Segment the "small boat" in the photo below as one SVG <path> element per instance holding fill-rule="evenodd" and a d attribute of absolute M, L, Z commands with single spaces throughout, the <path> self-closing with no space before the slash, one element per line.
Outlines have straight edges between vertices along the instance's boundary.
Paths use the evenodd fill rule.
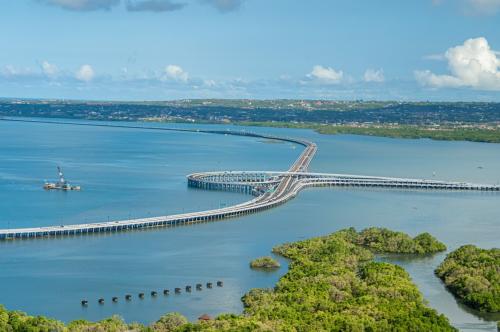
<path fill-rule="evenodd" d="M 81 190 L 81 186 L 73 186 L 66 181 L 63 174 L 62 170 L 58 165 L 57 170 L 58 168 L 59 181 L 54 183 L 49 182 L 45 182 L 44 186 L 42 187 L 46 190 L 61 190 L 68 191 L 72 190 L 73 191 L 77 191 Z"/>

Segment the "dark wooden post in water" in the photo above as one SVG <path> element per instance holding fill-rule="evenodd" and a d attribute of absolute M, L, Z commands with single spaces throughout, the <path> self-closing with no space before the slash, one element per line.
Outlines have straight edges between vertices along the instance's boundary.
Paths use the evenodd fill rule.
<path fill-rule="evenodd" d="M 191 292 L 192 287 L 188 285 L 188 286 L 185 287 L 186 292 Z"/>
<path fill-rule="evenodd" d="M 87 305 L 88 307 L 88 301 L 86 300 L 82 300 L 81 303 L 81 305 L 86 307 Z"/>
<path fill-rule="evenodd" d="M 112 297 L 112 302 L 116 302 L 114 303 L 118 302 L 118 297 Z"/>
<path fill-rule="evenodd" d="M 181 292 L 181 288 L 175 288 L 175 292 L 176 294 L 180 294 Z"/>
<path fill-rule="evenodd" d="M 101 297 L 98 301 L 99 304 L 104 304 L 104 299 L 102 298 Z"/>
<path fill-rule="evenodd" d="M 139 293 L 138 296 L 141 300 L 142 299 L 144 298 L 144 293 Z"/>
<path fill-rule="evenodd" d="M 156 297 L 157 296 L 157 292 L 155 291 L 151 291 L 151 295 L 152 297 Z"/>
<path fill-rule="evenodd" d="M 202 290 L 202 284 L 196 284 L 196 289 L 198 290 Z"/>
<path fill-rule="evenodd" d="M 128 294 L 125 296 L 125 298 L 128 302 L 129 301 L 132 299 L 132 295 Z"/>
<path fill-rule="evenodd" d="M 206 287 L 208 288 L 212 288 L 212 283 L 211 282 L 207 282 Z"/>
<path fill-rule="evenodd" d="M 217 281 L 217 286 L 219 287 L 223 287 L 223 282 L 221 281 Z"/>
<path fill-rule="evenodd" d="M 170 290 L 166 289 L 164 290 L 163 291 L 164 296 L 165 295 L 169 295 L 169 291 Z"/>

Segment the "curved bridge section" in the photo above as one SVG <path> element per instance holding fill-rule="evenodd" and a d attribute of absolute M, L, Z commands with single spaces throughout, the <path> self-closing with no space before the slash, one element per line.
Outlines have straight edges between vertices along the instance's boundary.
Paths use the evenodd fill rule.
<path fill-rule="evenodd" d="M 290 177 L 299 182 L 306 183 L 310 186 L 366 187 L 410 189 L 459 190 L 488 191 L 500 191 L 500 186 L 469 183 L 465 182 L 451 182 L 432 180 L 398 178 L 340 174 L 297 172 L 280 172 L 266 171 L 262 172 L 243 171 L 239 172 L 218 172 L 196 173 L 188 176 L 188 186 L 209 190 L 219 190 L 258 194 L 262 189 L 271 190 L 285 177 Z"/>
<path fill-rule="evenodd" d="M 500 191 L 500 186 L 467 183 L 381 177 L 340 174 L 310 173 L 308 167 L 317 150 L 317 145 L 304 139 L 285 138 L 248 132 L 195 130 L 136 127 L 142 129 L 169 130 L 245 136 L 284 141 L 305 146 L 304 150 L 288 171 L 282 172 L 265 171 L 245 172 L 210 172 L 187 175 L 188 186 L 208 190 L 219 190 L 239 192 L 253 195 L 254 198 L 246 202 L 232 206 L 218 209 L 166 216 L 107 222 L 17 229 L 0 229 L 0 240 L 52 237 L 101 233 L 141 229 L 155 227 L 165 227 L 215 221 L 251 214 L 283 204 L 294 197 L 304 188 L 316 186 L 389 188 L 396 189 L 447 190 L 457 190 Z M 115 127 L 130 127 L 124 126 L 111 126 Z"/>

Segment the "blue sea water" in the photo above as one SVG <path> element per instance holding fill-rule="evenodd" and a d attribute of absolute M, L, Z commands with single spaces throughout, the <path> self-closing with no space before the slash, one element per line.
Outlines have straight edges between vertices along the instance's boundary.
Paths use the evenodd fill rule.
<path fill-rule="evenodd" d="M 327 189 L 304 190 L 296 199 L 273 210 L 232 220 L 184 227 L 58 239 L 0 242 L 0 302 L 10 309 L 51 316 L 66 321 L 81 318 L 96 320 L 115 314 L 121 315 L 128 321 L 152 322 L 166 312 L 177 311 L 194 320 L 203 313 L 215 315 L 225 312 L 239 313 L 242 309 L 240 297 L 253 287 L 271 287 L 286 270 L 286 261 L 276 273 L 264 273 L 250 270 L 247 263 L 256 256 L 267 255 L 275 244 L 329 233 L 347 227 L 381 226 L 416 234 L 427 231 L 439 238 L 452 250 L 468 242 L 487 248 L 500 246 L 500 194 L 486 193 Z M 244 201 L 250 198 L 241 194 L 203 191 L 187 188 L 185 176 L 191 172 L 216 170 L 286 170 L 301 152 L 301 147 L 286 143 L 275 144 L 259 139 L 245 137 L 137 129 L 6 122 L 0 121 L 0 228 L 66 224 L 168 214 L 212 208 Z M 497 184 L 500 180 L 500 145 L 462 142 L 439 142 L 427 140 L 403 140 L 354 136 L 326 136 L 302 129 L 238 128 L 286 136 L 305 137 L 318 143 L 319 150 L 311 166 L 311 171 L 458 180 Z M 463 330 L 495 330 L 494 316 L 482 316 L 459 305 L 433 274 L 433 270 L 444 257 L 443 253 L 423 260 L 391 256 L 381 258 L 401 265 L 408 270 L 431 306 L 448 316 L 454 325 Z M 220 280 L 224 280 L 224 287 L 165 297 L 138 299 L 137 293 Z M 43 181 L 56 179 L 56 165 L 62 166 L 69 181 L 82 186 L 82 192 L 47 192 L 42 189 Z M 200 128 L 236 128 L 229 126 L 173 125 L 155 124 L 159 127 Z M 81 298 L 91 302 L 86 309 L 80 306 Z M 133 294 L 133 301 L 124 302 L 124 294 Z M 121 298 L 117 304 L 110 303 L 112 295 Z M 105 305 L 97 305 L 97 298 L 106 298 Z"/>

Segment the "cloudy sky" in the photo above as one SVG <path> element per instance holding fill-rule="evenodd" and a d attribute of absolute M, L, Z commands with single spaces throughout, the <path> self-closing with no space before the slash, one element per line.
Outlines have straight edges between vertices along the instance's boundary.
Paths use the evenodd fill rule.
<path fill-rule="evenodd" d="M 0 97 L 57 98 L 107 100 L 161 100 L 187 98 L 303 98 L 339 99 L 500 101 L 500 0 L 307 0 L 0 0 Z"/>

